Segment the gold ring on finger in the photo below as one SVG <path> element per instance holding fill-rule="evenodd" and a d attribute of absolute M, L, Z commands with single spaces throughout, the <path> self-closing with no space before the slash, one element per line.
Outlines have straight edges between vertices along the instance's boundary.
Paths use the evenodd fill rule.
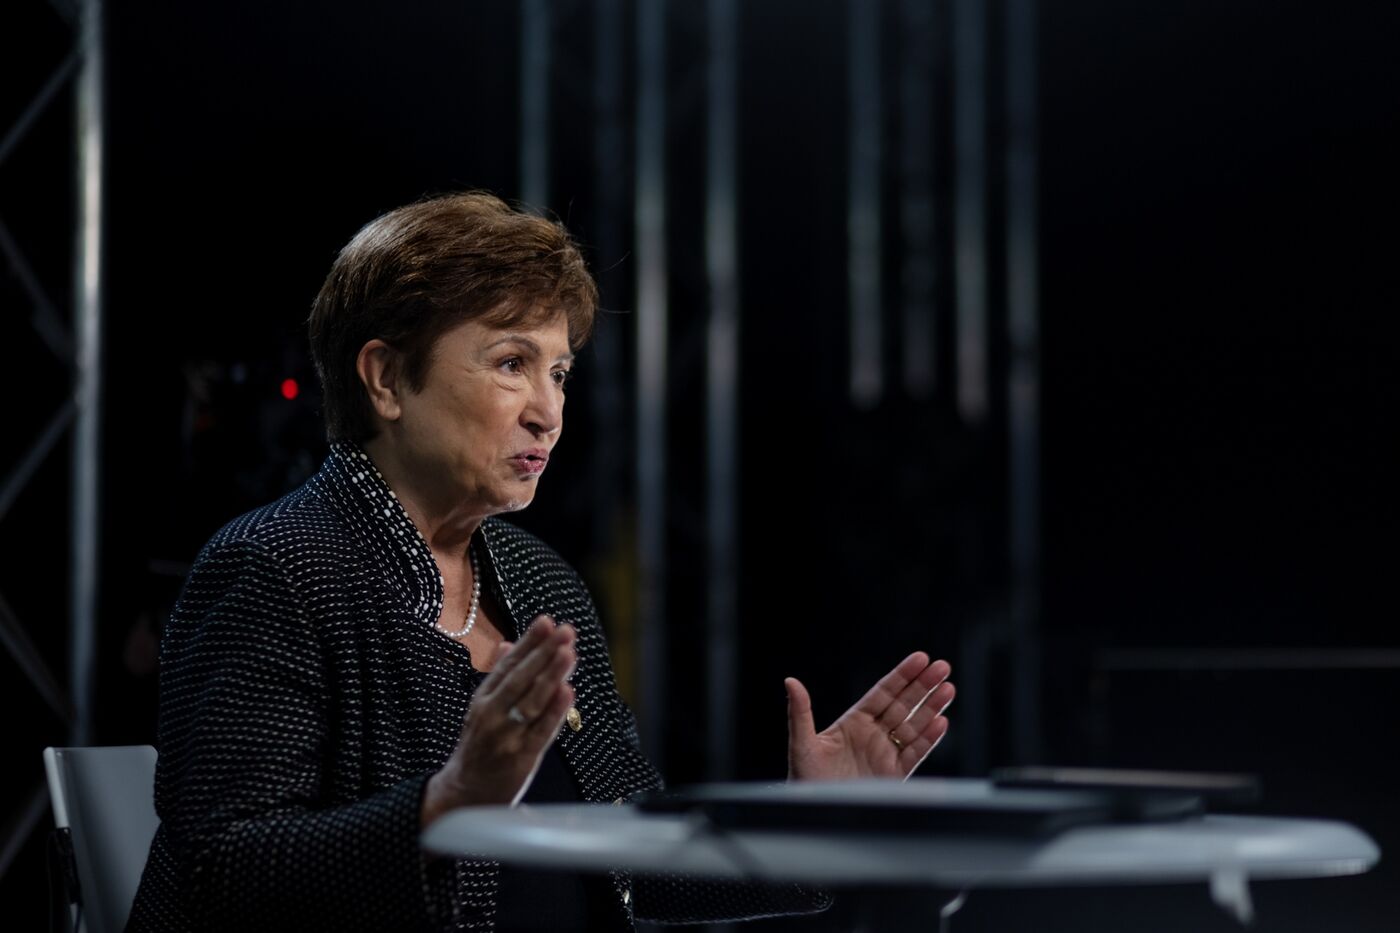
<path fill-rule="evenodd" d="M 897 750 L 902 751 L 905 743 L 895 735 L 895 730 L 892 729 L 887 732 L 887 736 L 892 743 L 893 743 Z"/>

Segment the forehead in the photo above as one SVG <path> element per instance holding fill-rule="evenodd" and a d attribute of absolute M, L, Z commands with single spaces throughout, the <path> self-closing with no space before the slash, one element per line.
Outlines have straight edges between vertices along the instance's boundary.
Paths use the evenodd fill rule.
<path fill-rule="evenodd" d="M 496 349 L 509 349 L 544 357 L 550 360 L 573 358 L 569 340 L 568 320 L 563 313 L 502 327 L 476 318 L 468 320 L 448 330 L 439 339 L 437 347 L 477 353 L 489 352 Z"/>

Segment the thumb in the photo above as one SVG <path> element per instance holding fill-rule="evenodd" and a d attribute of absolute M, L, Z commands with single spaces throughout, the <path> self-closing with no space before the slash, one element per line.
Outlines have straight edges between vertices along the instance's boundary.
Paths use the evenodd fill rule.
<path fill-rule="evenodd" d="M 797 678 L 789 677 L 784 682 L 788 699 L 789 745 L 795 747 L 805 742 L 815 735 L 815 728 L 810 697 L 805 687 Z"/>

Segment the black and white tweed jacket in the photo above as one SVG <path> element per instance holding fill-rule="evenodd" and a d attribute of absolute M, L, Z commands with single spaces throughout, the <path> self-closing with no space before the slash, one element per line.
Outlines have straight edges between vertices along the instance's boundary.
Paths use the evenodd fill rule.
<path fill-rule="evenodd" d="M 497 881 L 496 863 L 425 858 L 417 846 L 423 785 L 453 751 L 472 695 L 469 654 L 462 645 L 432 630 L 444 598 L 439 573 L 426 543 L 365 454 L 353 446 L 336 444 L 320 472 L 291 494 L 226 525 L 201 551 L 163 635 L 156 807 L 161 820 L 128 925 L 134 933 L 215 929 L 392 930 L 492 930 Z M 662 786 L 658 773 L 639 751 L 634 719 L 617 693 L 602 630 L 588 592 L 573 569 L 536 537 L 495 518 L 482 525 L 484 582 L 519 634 L 541 611 L 577 626 L 575 687 L 582 728 L 561 730 L 557 742 L 585 800 L 613 803 Z M 634 918 L 678 922 L 809 911 L 824 906 L 822 896 L 806 890 L 692 883 L 680 878 L 631 878 L 614 873 L 618 930 L 630 929 Z"/>

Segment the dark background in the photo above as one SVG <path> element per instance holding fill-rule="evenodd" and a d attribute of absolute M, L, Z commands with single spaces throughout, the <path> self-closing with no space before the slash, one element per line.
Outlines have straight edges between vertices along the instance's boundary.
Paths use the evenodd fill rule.
<path fill-rule="evenodd" d="M 1391 718 L 1400 690 L 1393 665 L 1332 662 L 1330 651 L 1395 649 L 1396 409 L 1396 165 L 1400 165 L 1400 11 L 1390 4 L 1045 1 L 1039 39 L 1043 550 L 1041 727 L 1047 762 L 1246 771 L 1263 776 L 1266 811 L 1353 820 L 1389 851 L 1400 842 Z M 373 215 L 428 193 L 474 186 L 518 197 L 519 18 L 516 5 L 126 2 L 109 3 L 105 439 L 98 740 L 109 745 L 154 739 L 153 637 L 198 546 L 224 521 L 293 487 L 324 453 L 302 329 L 310 301 L 338 248 Z M 824 724 L 914 646 L 956 659 L 969 628 L 1005 610 L 1008 583 L 1004 392 L 986 425 L 965 425 L 953 401 L 951 275 L 939 278 L 938 379 L 929 399 L 899 390 L 897 331 L 888 336 L 889 392 L 875 408 L 853 407 L 846 392 L 846 4 L 764 2 L 741 4 L 740 214 L 742 305 L 740 778 L 777 779 L 784 771 L 783 675 L 802 676 Z M 671 286 L 670 599 L 665 620 L 631 620 L 626 591 L 632 479 L 624 457 L 611 512 L 599 514 L 589 436 L 629 437 L 630 401 L 610 416 L 593 404 L 598 375 L 586 350 L 571 390 L 569 431 L 534 506 L 521 517 L 585 573 L 612 624 L 624 688 L 636 689 L 632 623 L 667 625 L 671 697 L 657 758 L 673 784 L 704 779 L 703 325 L 703 10 L 671 8 L 668 136 Z M 603 253 L 589 102 L 591 3 L 555 6 L 551 202 L 602 274 L 607 328 L 624 349 L 632 342 L 632 242 Z M 64 672 L 67 450 L 61 446 L 0 526 L 0 590 L 60 676 Z M 0 168 L 0 214 L 62 308 L 69 304 L 72 107 L 62 97 Z M 973 894 L 958 929 L 1204 929 L 1232 928 L 1198 885 L 1165 889 Z M 1386 860 L 1364 878 L 1255 885 L 1259 930 L 1393 930 L 1400 873 Z M 3 279 L 9 470 L 63 396 L 68 374 L 28 327 L 26 297 L 13 274 Z M 48 4 L 10 3 L 0 21 L 1 123 L 12 120 L 71 45 L 71 30 Z M 39 749 L 64 742 L 64 728 L 4 658 L 8 805 L 40 780 Z M 922 773 L 960 774 L 975 740 L 993 764 L 1012 763 L 1005 652 L 982 687 L 991 714 L 986 735 L 951 734 Z M 956 182 L 949 166 L 950 8 L 937 0 L 934 121 L 941 216 Z M 0 882 L 0 918 L 41 922 L 43 872 L 38 832 Z M 990 226 L 994 376 L 1004 374 L 1001 225 Z M 1296 649 L 1285 663 L 1218 664 L 1224 650 Z M 842 915 L 768 924 L 769 929 L 836 929 Z M 995 78 L 987 139 L 994 152 L 1004 130 Z M 999 166 L 988 166 L 993 216 L 1004 195 Z M 887 224 L 900 196 L 893 166 L 887 173 Z M 630 193 L 630 147 L 614 168 Z M 942 225 L 938 261 L 947 268 L 953 243 Z M 280 396 L 284 378 L 300 380 L 298 399 Z M 897 50 L 893 6 L 884 39 Z"/>

